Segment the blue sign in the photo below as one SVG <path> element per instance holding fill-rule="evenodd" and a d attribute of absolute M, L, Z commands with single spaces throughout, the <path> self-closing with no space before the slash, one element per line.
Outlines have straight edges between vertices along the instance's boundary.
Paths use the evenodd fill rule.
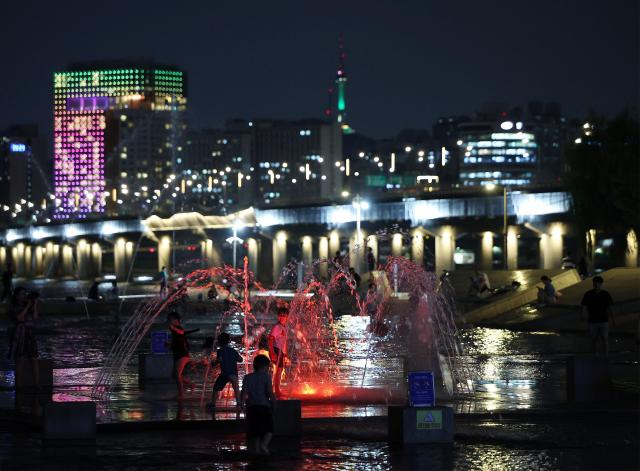
<path fill-rule="evenodd" d="M 414 407 L 431 407 L 435 406 L 435 397 L 434 374 L 430 371 L 420 371 L 416 372 L 411 372 L 408 374 L 410 406 Z"/>
<path fill-rule="evenodd" d="M 157 331 L 151 333 L 151 352 L 157 354 L 168 353 L 168 348 L 167 344 L 169 339 L 169 333 L 165 331 Z"/>
<path fill-rule="evenodd" d="M 20 143 L 12 143 L 11 142 L 10 147 L 11 152 L 17 153 L 20 152 L 25 152 L 26 150 L 26 144 Z"/>

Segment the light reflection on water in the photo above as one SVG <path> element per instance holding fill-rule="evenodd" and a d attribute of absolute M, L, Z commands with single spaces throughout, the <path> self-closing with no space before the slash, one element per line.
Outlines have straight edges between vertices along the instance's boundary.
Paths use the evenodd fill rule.
<path fill-rule="evenodd" d="M 475 410 L 493 410 L 503 408 L 531 408 L 537 401 L 562 400 L 564 393 L 564 355 L 579 351 L 584 344 L 583 336 L 537 332 L 517 332 L 503 329 L 473 328 L 459 332 L 466 354 L 465 360 L 472 371 L 476 372 L 477 393 Z M 346 315 L 336 321 L 339 344 L 338 372 L 335 381 L 342 386 L 402 390 L 405 382 L 405 358 L 411 353 L 407 351 L 406 332 L 397 318 L 388 318 L 389 332 L 385 337 L 374 336 L 367 331 L 368 317 L 350 316 Z M 39 347 L 43 357 L 53 358 L 56 369 L 54 383 L 59 386 L 80 387 L 93 385 L 97 372 L 119 331 L 120 326 L 109 316 L 88 319 L 65 316 L 56 317 L 46 316 L 39 324 Z M 199 355 L 200 345 L 205 337 L 214 335 L 219 318 L 195 314 L 186 316 L 185 325 L 202 329 L 191 341 L 194 356 Z M 137 390 L 137 354 L 125 370 L 116 396 L 129 397 Z M 239 337 L 242 333 L 242 317 L 234 315 L 225 319 L 224 329 Z M 4 357 L 0 361 L 0 386 L 10 386 L 13 382 L 10 365 Z M 0 337 L 0 351 L 7 351 L 7 337 Z M 144 338 L 139 351 L 149 351 L 149 338 Z M 238 339 L 235 345 L 242 353 L 243 347 Z M 161 323 L 156 328 L 166 328 Z"/>

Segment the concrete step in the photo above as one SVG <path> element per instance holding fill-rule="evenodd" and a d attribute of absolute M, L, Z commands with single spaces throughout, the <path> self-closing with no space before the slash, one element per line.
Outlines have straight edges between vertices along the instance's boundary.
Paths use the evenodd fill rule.
<path fill-rule="evenodd" d="M 476 323 L 492 319 L 502 314 L 516 309 L 524 305 L 537 301 L 538 287 L 542 287 L 542 282 L 527 289 L 520 289 L 504 296 L 494 302 L 475 309 L 465 314 L 465 321 L 471 323 Z M 553 283 L 557 291 L 561 291 L 582 281 L 575 268 L 570 270 L 566 270 L 556 275 L 553 279 Z"/>

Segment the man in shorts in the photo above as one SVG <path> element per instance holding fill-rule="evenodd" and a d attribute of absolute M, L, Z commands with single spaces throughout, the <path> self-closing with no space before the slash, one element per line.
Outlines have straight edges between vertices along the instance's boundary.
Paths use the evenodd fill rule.
<path fill-rule="evenodd" d="M 593 283 L 593 288 L 585 293 L 581 302 L 583 319 L 588 321 L 589 332 L 593 342 L 593 348 L 594 354 L 598 355 L 600 350 L 599 345 L 601 344 L 602 355 L 607 356 L 608 350 L 609 318 L 615 327 L 615 320 L 612 307 L 613 303 L 611 295 L 606 291 L 602 289 L 603 282 L 603 278 L 599 276 L 595 276 L 592 281 Z"/>
<path fill-rule="evenodd" d="M 288 317 L 288 310 L 284 307 L 280 307 L 278 310 L 278 322 L 271 330 L 268 338 L 270 359 L 275 366 L 274 390 L 277 398 L 281 398 L 280 384 L 284 367 L 284 363 L 287 352 L 287 331 L 286 324 Z"/>

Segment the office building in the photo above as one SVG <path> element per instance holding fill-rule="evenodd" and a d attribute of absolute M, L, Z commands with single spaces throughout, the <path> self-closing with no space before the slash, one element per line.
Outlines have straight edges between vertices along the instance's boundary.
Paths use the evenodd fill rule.
<path fill-rule="evenodd" d="M 488 184 L 494 184 L 506 186 L 523 186 L 535 183 L 538 169 L 538 146 L 533 133 L 529 131 L 521 121 L 514 122 L 509 120 L 505 120 L 501 122 L 488 122 L 476 121 L 463 123 L 458 127 L 459 185 L 464 186 L 480 186 Z"/>
<path fill-rule="evenodd" d="M 281 121 L 256 119 L 246 125 L 251 128 L 252 144 L 251 175 L 255 180 L 252 186 L 257 204 L 270 205 L 289 204 L 304 201 L 326 201 L 339 199 L 343 189 L 343 173 L 339 168 L 344 166 L 342 147 L 342 131 L 336 122 L 330 122 L 319 119 L 310 119 L 295 121 Z"/>
<path fill-rule="evenodd" d="M 40 136 L 36 125 L 18 125 L 10 127 L 0 134 L 0 208 L 0 219 L 7 223 L 26 223 L 34 216 L 41 213 L 48 204 L 47 194 L 49 187 L 49 183 L 46 178 L 50 173 L 47 145 L 45 139 Z"/>
<path fill-rule="evenodd" d="M 253 205 L 251 186 L 252 182 L 251 173 L 251 134 L 243 130 L 233 130 L 234 122 L 229 122 L 225 130 L 208 129 L 187 132 L 185 151 L 186 170 L 184 171 L 192 182 L 185 202 L 190 209 L 216 213 L 225 214 L 241 207 L 247 207 Z"/>

